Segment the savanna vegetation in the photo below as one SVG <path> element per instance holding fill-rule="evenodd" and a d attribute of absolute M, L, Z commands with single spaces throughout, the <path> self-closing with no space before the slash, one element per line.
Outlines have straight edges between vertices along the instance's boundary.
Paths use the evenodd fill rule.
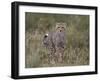
<path fill-rule="evenodd" d="M 45 67 L 66 66 L 73 66 L 88 65 L 89 63 L 89 16 L 87 15 L 79 15 L 63 14 L 54 14 L 40 13 L 36 13 L 26 12 L 25 15 L 25 66 L 26 68 L 41 67 Z M 67 44 L 66 45 L 66 49 L 64 53 L 64 62 L 60 64 L 61 63 L 52 64 L 48 63 L 48 51 L 44 46 L 42 42 L 43 36 L 47 33 L 54 30 L 55 28 L 55 23 L 58 22 L 63 22 L 67 24 L 66 29 L 67 38 L 66 40 Z"/>

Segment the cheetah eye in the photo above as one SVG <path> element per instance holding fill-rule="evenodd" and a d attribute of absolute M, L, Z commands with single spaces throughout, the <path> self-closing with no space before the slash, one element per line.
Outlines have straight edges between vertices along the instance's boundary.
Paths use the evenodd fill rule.
<path fill-rule="evenodd" d="M 62 28 L 64 28 L 63 26 Z"/>

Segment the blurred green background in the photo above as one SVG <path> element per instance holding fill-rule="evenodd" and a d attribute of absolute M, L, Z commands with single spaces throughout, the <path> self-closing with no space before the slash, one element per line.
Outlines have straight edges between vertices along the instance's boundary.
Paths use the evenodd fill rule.
<path fill-rule="evenodd" d="M 89 15 L 84 15 L 62 14 L 56 14 L 42 13 L 38 13 L 26 12 L 25 15 L 25 67 L 28 68 L 43 67 L 47 67 L 64 66 L 76 66 L 85 65 L 89 65 Z M 55 23 L 57 23 L 58 22 L 63 22 L 67 24 L 66 29 L 67 38 L 66 40 L 67 44 L 66 45 L 66 49 L 64 53 L 64 62 L 60 64 L 60 63 L 53 64 L 49 64 L 48 61 L 48 50 L 44 47 L 42 43 L 43 37 L 45 34 L 51 31 L 54 31 L 55 27 Z"/>

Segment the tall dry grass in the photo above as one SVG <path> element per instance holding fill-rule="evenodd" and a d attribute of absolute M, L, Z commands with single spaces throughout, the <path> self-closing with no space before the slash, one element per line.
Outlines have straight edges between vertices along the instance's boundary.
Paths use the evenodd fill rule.
<path fill-rule="evenodd" d="M 64 66 L 73 66 L 88 65 L 89 63 L 89 16 L 72 15 L 67 15 L 60 16 L 62 15 L 43 14 L 27 13 L 26 14 L 26 22 L 25 39 L 25 67 L 28 68 L 43 67 L 47 67 Z M 63 18 L 63 22 L 65 22 L 67 23 L 66 32 L 67 35 L 66 40 L 66 48 L 64 52 L 64 62 L 62 63 L 50 64 L 48 61 L 48 51 L 44 46 L 42 43 L 43 38 L 44 34 L 53 30 L 54 30 L 54 28 L 53 23 L 54 25 L 57 19 L 58 21 L 58 19 L 62 21 L 62 17 Z M 42 17 L 42 21 L 41 19 Z"/>

